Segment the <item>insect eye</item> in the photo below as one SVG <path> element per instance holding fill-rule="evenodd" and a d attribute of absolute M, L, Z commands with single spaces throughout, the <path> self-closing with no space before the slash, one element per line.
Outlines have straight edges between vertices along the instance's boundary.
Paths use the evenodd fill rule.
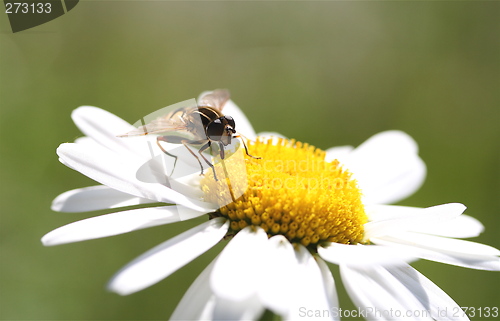
<path fill-rule="evenodd" d="M 230 127 L 231 126 L 234 130 L 235 128 L 235 123 L 234 119 L 230 116 L 226 115 L 225 117 Z"/>
<path fill-rule="evenodd" d="M 216 119 L 209 124 L 207 128 L 207 137 L 210 138 L 214 138 L 222 136 L 225 127 L 222 123 L 220 119 Z"/>

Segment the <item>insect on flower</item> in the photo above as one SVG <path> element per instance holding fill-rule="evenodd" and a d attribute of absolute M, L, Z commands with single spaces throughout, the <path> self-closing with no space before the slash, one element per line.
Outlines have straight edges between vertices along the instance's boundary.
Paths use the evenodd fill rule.
<path fill-rule="evenodd" d="M 224 146 L 230 145 L 233 138 L 242 138 L 241 134 L 236 134 L 234 119 L 228 115 L 224 115 L 222 111 L 230 96 L 229 91 L 224 89 L 217 89 L 210 93 L 203 96 L 196 105 L 179 108 L 157 118 L 146 124 L 118 137 L 138 136 L 152 134 L 160 134 L 157 138 L 157 144 L 164 153 L 175 158 L 175 163 L 177 160 L 177 156 L 171 154 L 162 147 L 161 142 L 184 145 L 191 154 L 197 159 L 201 169 L 200 175 L 203 175 L 203 166 L 199 158 L 188 145 L 203 145 L 199 148 L 198 153 L 203 159 L 213 170 L 215 179 L 217 179 L 213 164 L 203 155 L 203 151 L 210 147 L 214 143 L 218 144 L 221 159 L 225 158 Z M 241 139 L 247 155 L 260 160 L 260 158 L 250 155 L 244 139 Z"/>

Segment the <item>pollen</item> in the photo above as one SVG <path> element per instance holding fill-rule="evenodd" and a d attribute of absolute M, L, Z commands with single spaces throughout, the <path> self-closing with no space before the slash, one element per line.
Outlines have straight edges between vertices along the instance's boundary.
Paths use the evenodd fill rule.
<path fill-rule="evenodd" d="M 259 138 L 248 145 L 249 152 L 261 159 L 254 158 L 243 152 L 236 152 L 223 160 L 216 160 L 214 168 L 219 179 L 215 180 L 212 171 L 207 172 L 201 182 L 205 201 L 218 204 L 220 208 L 211 217 L 226 217 L 230 222 L 230 230 L 227 235 L 233 235 L 248 225 L 258 226 L 265 230 L 269 237 L 276 235 L 284 235 L 291 243 L 300 243 L 305 246 L 313 246 L 326 241 L 347 244 L 355 244 L 363 241 L 364 227 L 367 219 L 361 199 L 361 193 L 356 181 L 348 170 L 344 169 L 338 161 L 325 162 L 325 151 L 304 143 L 278 138 Z"/>

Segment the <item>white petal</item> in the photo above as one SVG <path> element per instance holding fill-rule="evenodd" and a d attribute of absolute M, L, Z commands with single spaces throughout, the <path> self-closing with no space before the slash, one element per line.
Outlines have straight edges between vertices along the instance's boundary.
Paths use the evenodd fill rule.
<path fill-rule="evenodd" d="M 276 146 L 284 136 L 282 138 L 282 135 L 267 135 L 264 133 L 266 135 L 262 136 L 259 135 L 256 139 L 261 139 L 265 141 L 268 140 L 270 145 Z"/>
<path fill-rule="evenodd" d="M 432 320 L 428 315 L 414 314 L 418 311 L 423 312 L 425 308 L 418 299 L 413 295 L 411 291 L 407 288 L 384 267 L 376 265 L 368 266 L 355 266 L 341 265 L 340 270 L 343 282 L 348 293 L 355 304 L 361 311 L 365 311 L 367 320 L 394 320 L 406 318 L 408 313 L 413 313 L 411 320 Z"/>
<path fill-rule="evenodd" d="M 415 257 L 403 251 L 386 246 L 370 245 L 350 245 L 335 243 L 326 243 L 318 247 L 318 254 L 325 260 L 335 264 L 348 264 L 354 266 L 362 266 L 374 264 L 381 265 L 390 265 L 399 264 L 403 262 L 409 262 L 415 260 Z"/>
<path fill-rule="evenodd" d="M 77 126 L 86 136 L 93 137 L 95 136 L 89 134 L 94 132 L 98 135 L 102 135 L 104 132 L 108 136 L 115 136 L 120 134 L 124 130 L 130 130 L 133 126 L 117 116 L 107 111 L 97 107 L 91 106 L 80 106 L 73 111 L 71 117 Z"/>
<path fill-rule="evenodd" d="M 257 320 L 264 311 L 264 308 L 255 295 L 246 300 L 239 302 L 227 301 L 221 298 L 216 298 L 210 287 L 210 275 L 217 259 L 217 257 L 199 276 L 190 287 L 179 303 L 170 319 L 173 320 Z"/>
<path fill-rule="evenodd" d="M 378 151 L 390 151 L 394 149 L 400 149 L 401 152 L 410 153 L 418 153 L 418 146 L 414 139 L 410 136 L 402 131 L 396 130 L 388 130 L 375 134 L 360 145 L 354 150 L 354 154 L 372 154 Z"/>
<path fill-rule="evenodd" d="M 216 218 L 189 230 L 163 243 L 140 256 L 126 266 L 113 277 L 108 286 L 109 289 L 122 295 L 127 295 L 141 290 L 156 283 L 165 278 L 206 251 L 219 242 L 226 233 L 230 224 L 221 218 Z"/>
<path fill-rule="evenodd" d="M 421 233 L 437 235 L 447 237 L 462 238 L 466 238 L 475 237 L 484 231 L 484 226 L 476 219 L 467 215 L 463 214 L 446 222 L 440 222 L 426 227 L 419 230 Z"/>
<path fill-rule="evenodd" d="M 395 235 L 393 237 L 402 240 L 403 240 L 408 244 L 412 244 L 436 250 L 466 254 L 475 255 L 500 255 L 500 250 L 490 246 L 474 242 L 450 238 L 436 236 L 410 232 L 406 232 Z"/>
<path fill-rule="evenodd" d="M 386 131 L 373 136 L 349 154 L 345 161 L 344 165 L 352 172 L 354 177 L 358 180 L 359 185 L 364 195 L 364 202 L 377 204 L 392 203 L 401 200 L 414 193 L 423 183 L 426 173 L 426 166 L 417 154 L 417 146 L 415 142 L 411 137 L 404 133 L 399 131 Z"/>
<path fill-rule="evenodd" d="M 57 150 L 58 154 L 65 164 L 100 183 L 122 192 L 148 199 L 160 202 L 180 204 L 192 209 L 203 211 L 214 209 L 213 205 L 203 202 L 191 199 L 180 193 L 173 190 L 162 184 L 156 183 L 147 183 L 138 180 L 136 171 L 144 165 L 141 160 L 133 159 L 126 159 L 113 152 L 100 149 L 97 153 L 95 149 L 75 144 L 61 144 Z M 158 180 L 164 179 L 164 184 L 168 184 L 169 180 L 165 174 L 164 177 L 158 177 Z"/>
<path fill-rule="evenodd" d="M 209 280 L 211 272 L 212 272 L 215 260 L 214 260 L 196 279 L 186 292 L 174 311 L 169 320 L 212 320 L 213 311 L 215 306 L 215 297 L 212 292 L 209 285 Z"/>
<path fill-rule="evenodd" d="M 93 139 L 91 137 L 85 136 L 81 136 L 83 137 L 79 137 L 74 140 L 74 143 L 82 145 L 85 145 L 93 147 L 94 147 L 98 146 L 103 147 Z"/>
<path fill-rule="evenodd" d="M 336 291 L 335 282 L 332 274 L 329 268 L 325 262 L 321 258 L 316 256 L 315 258 L 322 275 L 323 282 L 324 288 L 326 295 L 327 300 L 331 308 L 330 311 L 338 311 L 339 305 L 338 296 Z M 333 314 L 332 317 L 336 320 L 340 319 L 338 315 Z"/>
<path fill-rule="evenodd" d="M 303 245 L 296 245 L 295 252 L 298 263 L 295 278 L 295 282 L 292 283 L 293 293 L 290 293 L 291 304 L 288 314 L 288 319 L 297 320 L 303 319 L 300 314 L 300 308 L 305 306 L 308 310 L 319 311 L 323 312 L 319 315 L 314 317 L 314 320 L 339 320 L 339 316 L 333 313 L 338 306 L 338 302 L 335 293 L 333 278 L 325 263 L 318 259 L 323 265 L 323 269 L 320 268 L 317 261 Z"/>
<path fill-rule="evenodd" d="M 293 246 L 285 237 L 280 235 L 269 238 L 265 272 L 261 277 L 261 284 L 259 288 L 259 296 L 265 306 L 273 312 L 281 316 L 285 320 L 304 319 L 304 311 L 329 311 L 323 314 L 319 319 L 332 320 L 338 319 L 332 312 L 338 305 L 333 278 L 326 264 L 319 259 L 323 265 L 319 266 L 316 260 L 305 247 L 298 245 Z"/>
<path fill-rule="evenodd" d="M 122 134 L 134 129 L 134 127 L 120 118 L 100 108 L 88 106 L 83 106 L 74 110 L 71 117 L 77 126 L 86 136 L 90 137 L 103 146 L 110 149 L 121 152 L 130 153 L 131 150 L 127 140 L 116 136 Z"/>
<path fill-rule="evenodd" d="M 52 203 L 52 210 L 62 212 L 82 212 L 121 207 L 151 203 L 155 201 L 138 197 L 118 191 L 107 186 L 101 185 L 97 186 L 93 186 L 71 190 L 63 193 L 56 197 Z"/>
<path fill-rule="evenodd" d="M 326 154 L 325 161 L 330 162 L 336 159 L 341 163 L 344 163 L 349 154 L 354 150 L 354 147 L 350 146 L 336 146 L 338 147 L 333 147 L 326 150 Z"/>
<path fill-rule="evenodd" d="M 213 319 L 216 320 L 239 320 L 243 321 L 248 320 L 258 320 L 263 313 L 264 312 L 264 308 L 258 299 L 256 295 L 254 295 L 242 301 L 237 301 L 229 300 L 221 298 L 216 298 L 216 303 L 215 303 Z"/>
<path fill-rule="evenodd" d="M 365 239 L 370 240 L 374 237 L 389 235 L 403 231 L 417 231 L 426 230 L 428 226 L 435 224 L 443 224 L 459 216 L 464 212 L 466 208 L 463 204 L 457 203 L 451 203 L 420 209 L 399 206 L 393 207 L 388 205 L 384 206 L 377 206 L 367 207 L 368 214 L 372 209 L 380 210 L 385 209 L 390 214 L 386 215 L 394 218 L 390 219 L 372 221 L 365 224 Z M 372 213 L 367 215 L 371 218 L 376 215 Z M 396 217 L 396 210 L 398 213 Z"/>
<path fill-rule="evenodd" d="M 369 204 L 365 206 L 365 211 L 368 217 L 368 221 L 372 222 L 381 221 L 404 218 L 410 215 L 418 215 L 424 209 L 419 207 L 400 206 L 394 205 L 371 205 Z"/>
<path fill-rule="evenodd" d="M 295 308 L 296 295 L 298 294 L 297 284 L 291 280 L 299 280 L 298 265 L 292 244 L 282 235 L 278 235 L 269 239 L 265 261 L 267 266 L 266 271 L 261 277 L 261 284 L 259 288 L 259 296 L 266 307 L 278 314 L 283 316 L 287 316 L 292 312 L 298 313 L 295 311 L 290 311 L 291 307 Z"/>
<path fill-rule="evenodd" d="M 190 211 L 193 218 L 204 214 L 197 211 L 186 209 L 179 209 L 179 206 L 165 206 L 163 207 L 156 207 L 137 209 L 108 214 L 90 218 L 75 222 L 58 228 L 46 234 L 42 239 L 42 243 L 46 246 L 50 246 L 93 239 L 117 235 L 155 226 L 177 222 L 182 220 L 181 214 L 184 215 Z"/>
<path fill-rule="evenodd" d="M 393 247 L 404 251 L 408 253 L 424 259 L 455 265 L 474 269 L 495 270 L 500 270 L 500 251 L 490 246 L 468 241 L 410 232 L 406 232 L 395 235 L 370 239 L 374 243 Z"/>
<path fill-rule="evenodd" d="M 287 137 L 279 133 L 275 132 L 260 132 L 256 135 L 259 137 L 264 138 L 269 138 L 278 137 L 284 139 L 288 139 Z"/>
<path fill-rule="evenodd" d="M 478 236 L 484 230 L 484 226 L 476 219 L 464 214 L 454 217 L 453 212 L 457 213 L 460 212 L 460 205 L 446 205 L 445 207 L 448 214 L 444 213 L 438 213 L 426 212 L 426 209 L 414 207 L 387 205 L 367 205 L 365 210 L 370 222 L 365 227 L 366 234 L 376 234 L 376 231 L 370 231 L 371 227 L 376 228 L 375 222 L 380 221 L 389 221 L 410 218 L 418 219 L 420 217 L 422 221 L 428 221 L 428 224 L 419 224 L 409 229 L 413 231 L 417 231 L 416 227 L 418 226 L 418 231 L 422 233 L 451 237 L 465 238 Z M 436 220 L 444 214 L 444 218 L 450 215 L 449 220 L 444 219 L 440 221 Z M 432 215 L 437 214 L 435 219 Z M 434 208 L 433 211 L 439 208 Z"/>
<path fill-rule="evenodd" d="M 454 300 L 450 297 L 441 289 L 431 281 L 416 270 L 410 266 L 403 266 L 401 267 L 394 267 L 388 268 L 388 271 L 396 278 L 407 288 L 411 291 L 414 296 L 420 300 L 426 311 L 429 311 L 432 318 L 438 320 L 469 320 L 464 313 L 456 313 L 458 312 L 462 312 L 461 309 Z"/>
<path fill-rule="evenodd" d="M 247 227 L 237 233 L 236 235 L 223 250 L 218 258 L 210 280 L 211 287 L 216 296 L 226 300 L 237 302 L 244 301 L 257 293 L 260 278 L 264 275 L 267 264 L 263 259 L 267 244 L 267 234 L 260 228 Z"/>
<path fill-rule="evenodd" d="M 235 128 L 237 132 L 242 134 L 250 140 L 255 140 L 256 134 L 251 123 L 240 108 L 230 99 L 226 104 L 223 111 L 224 115 L 230 115 L 235 121 Z"/>

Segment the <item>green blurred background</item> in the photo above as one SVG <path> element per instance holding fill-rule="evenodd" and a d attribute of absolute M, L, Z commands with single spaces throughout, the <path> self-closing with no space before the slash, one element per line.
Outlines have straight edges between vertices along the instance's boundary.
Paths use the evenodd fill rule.
<path fill-rule="evenodd" d="M 419 143 L 421 155 L 428 167 L 428 176 L 424 185 L 417 193 L 399 204 L 425 207 L 450 202 L 462 202 L 468 206 L 467 213 L 479 219 L 487 229 L 476 241 L 499 247 L 500 207 L 499 201 L 500 93 L 500 2 L 246 2 L 90 1 L 79 3 L 72 11 L 53 21 L 32 29 L 12 34 L 6 14 L 0 14 L 1 114 L 1 237 L 0 314 L 4 320 L 90 320 L 127 319 L 150 320 L 167 318 L 191 282 L 221 249 L 221 244 L 158 284 L 133 295 L 122 297 L 104 290 L 106 282 L 122 266 L 150 248 L 200 222 L 200 220 L 149 229 L 114 237 L 48 248 L 43 247 L 39 240 L 47 232 L 64 224 L 101 213 L 68 214 L 51 212 L 50 203 L 54 197 L 67 190 L 94 184 L 91 180 L 59 164 L 55 150 L 60 143 L 71 141 L 81 135 L 70 119 L 71 110 L 81 105 L 99 106 L 131 122 L 162 107 L 197 96 L 201 91 L 229 87 L 234 101 L 243 109 L 258 131 L 275 131 L 323 148 L 339 145 L 357 145 L 375 133 L 390 129 L 400 129 L 412 135 Z M 479 308 L 499 306 L 499 272 L 477 271 L 421 260 L 413 265 L 452 296 L 460 305 Z M 353 308 L 341 286 L 337 270 L 332 266 L 339 287 L 341 307 Z"/>

